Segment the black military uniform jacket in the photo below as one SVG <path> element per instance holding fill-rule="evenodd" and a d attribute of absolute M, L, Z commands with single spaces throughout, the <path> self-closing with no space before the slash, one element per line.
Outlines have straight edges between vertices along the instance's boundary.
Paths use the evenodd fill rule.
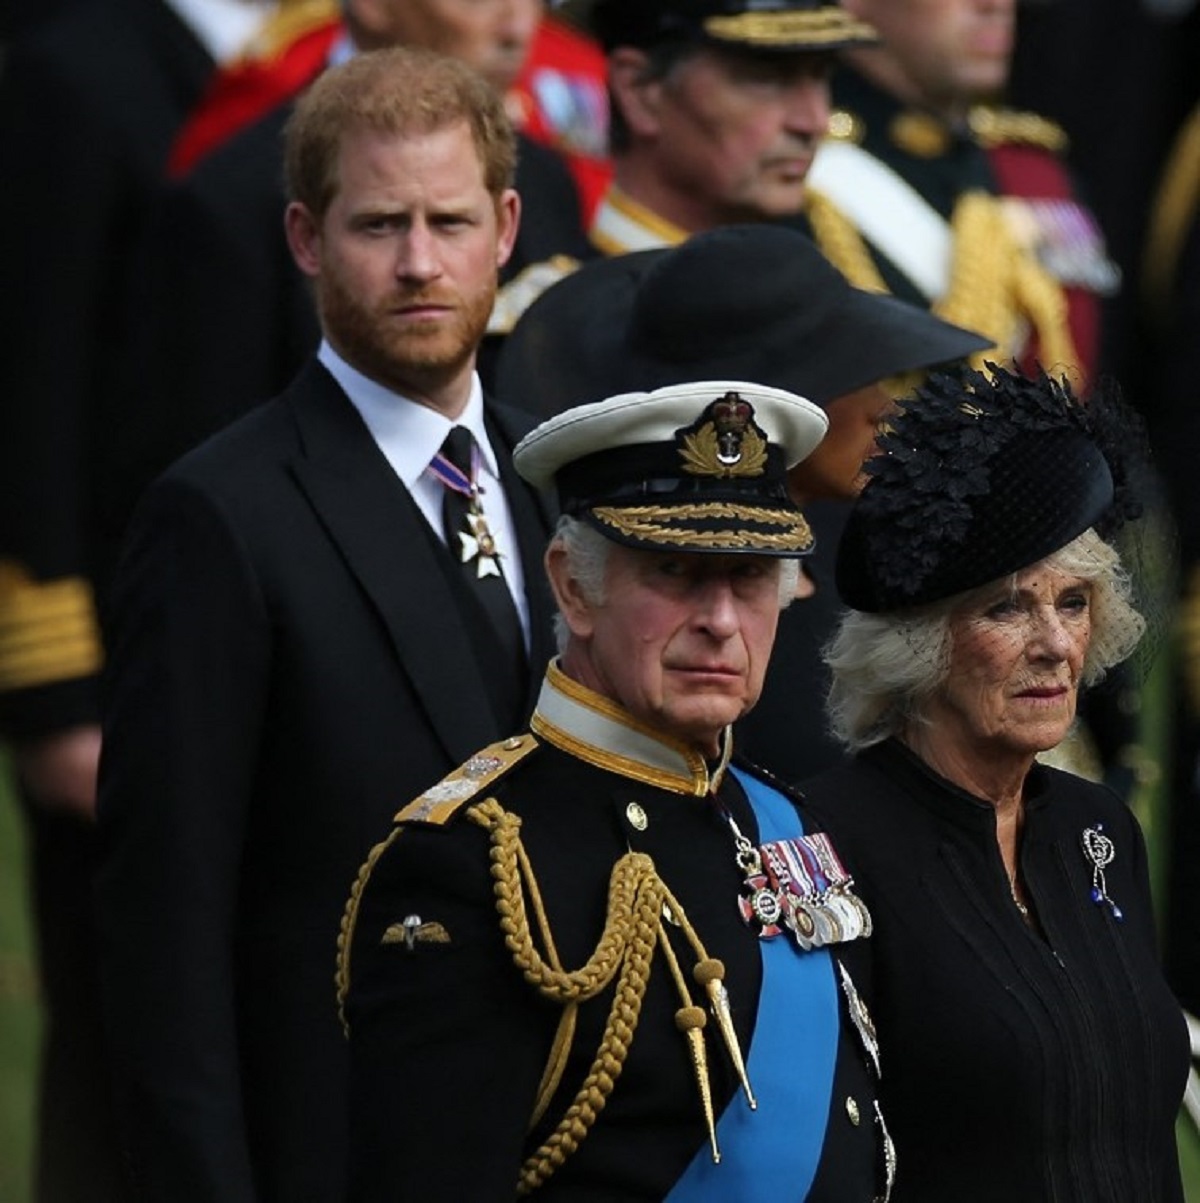
<path fill-rule="evenodd" d="M 215 68 L 210 54 L 180 17 L 160 0 L 99 0 L 32 29 L 8 48 L 0 78 L 0 148 L 4 177 L 0 192 L 0 473 L 5 495 L 0 514 L 0 727 L 13 738 L 33 739 L 98 719 L 97 674 L 102 658 L 98 612 L 117 551 L 123 514 L 115 432 L 130 417 L 119 377 L 130 329 L 138 311 L 133 249 L 158 186 L 172 136 Z"/>
<path fill-rule="evenodd" d="M 686 935 L 689 923 L 709 956 L 722 960 L 739 1046 L 751 1050 L 764 974 L 758 936 L 743 920 L 737 901 L 743 880 L 723 806 L 750 841 L 758 836 L 753 811 L 734 775 L 710 769 L 696 752 L 643 728 L 618 707 L 569 680 L 552 664 L 529 733 L 487 749 L 399 814 L 393 834 L 373 851 L 356 885 L 343 928 L 338 980 L 351 1042 L 351 1199 L 355 1202 L 462 1198 L 477 1203 L 514 1199 L 523 1161 L 536 1198 L 548 1200 L 662 1200 L 694 1157 L 711 1157 L 697 1078 L 675 1016 L 683 1001 L 660 945 L 644 952 L 645 1000 L 637 1006 L 638 971 L 618 980 L 624 1002 L 606 1051 L 599 1055 L 614 988 L 594 989 L 606 963 L 606 906 L 615 865 L 630 851 L 645 855 L 677 901 L 661 927 L 697 1007 L 706 1001 L 691 975 L 697 956 Z M 877 1118 L 867 1045 L 847 1019 L 847 995 L 835 987 L 841 1019 L 831 1081 L 812 1081 L 804 1008 L 796 1006 L 792 1065 L 800 1090 L 820 1093 L 826 1125 L 809 1201 L 865 1202 L 887 1196 L 883 1125 Z M 715 1111 L 746 1106 L 730 1059 L 711 1021 L 704 1035 Z M 574 1030 L 564 1040 L 565 1007 L 538 988 L 555 978 L 555 963 L 581 985 Z M 565 1065 L 544 1109 L 534 1112 L 555 1049 L 565 1045 Z M 791 1116 L 757 1112 L 746 1114 L 785 1144 Z M 839 959 L 858 977 L 867 941 L 838 945 Z M 734 1203 L 757 1196 L 751 1184 L 731 1180 L 720 1196 Z M 528 861 L 524 874 L 509 839 L 518 837 Z M 574 1109 L 568 1136 L 554 1133 L 568 1108 Z"/>
<path fill-rule="evenodd" d="M 921 110 L 910 109 L 849 68 L 835 79 L 835 101 L 842 107 L 831 125 L 832 137 L 817 156 L 807 182 L 805 226 L 828 259 L 858 287 L 881 290 L 933 309 L 941 317 L 996 339 L 999 351 L 978 354 L 976 364 L 999 353 L 1022 355 L 1033 348 L 1046 364 L 1079 362 L 1070 332 L 1062 286 L 1019 235 L 1017 224 L 997 198 L 998 182 L 982 141 L 970 127 L 950 127 Z"/>

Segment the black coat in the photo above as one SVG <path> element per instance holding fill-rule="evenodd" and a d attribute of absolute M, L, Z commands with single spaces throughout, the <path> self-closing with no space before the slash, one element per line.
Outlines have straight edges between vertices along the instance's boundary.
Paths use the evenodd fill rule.
<path fill-rule="evenodd" d="M 128 425 L 122 459 L 128 467 L 129 490 L 134 495 L 174 459 L 266 397 L 279 393 L 318 344 L 321 336 L 308 282 L 292 261 L 284 233 L 283 127 L 293 107 L 286 103 L 235 135 L 165 192 L 142 243 L 140 271 L 146 287 L 144 321 L 127 367 L 128 392 L 139 419 Z M 524 209 L 513 254 L 500 277 L 505 281 L 526 266 L 560 253 L 579 258 L 590 252 L 582 231 L 578 196 L 563 160 L 554 152 L 520 136 L 516 183 Z"/>
<path fill-rule="evenodd" d="M 136 517 L 116 584 L 100 805 L 104 858 L 98 886 L 107 1007 L 137 1173 L 149 1199 L 169 1203 L 343 1203 L 346 1046 L 335 1017 L 333 978 L 336 934 L 346 891 L 367 849 L 397 808 L 482 744 L 504 734 L 482 703 L 485 686 L 453 583 L 455 567 L 336 383 L 314 362 L 286 392 L 188 455 L 149 491 Z M 549 519 L 506 462 L 524 419 L 492 407 L 488 414 L 519 536 L 532 618 L 532 664 L 543 665 L 550 651 L 549 597 L 539 563 Z"/>
<path fill-rule="evenodd" d="M 1025 925 L 1013 901 L 997 844 L 994 808 L 937 776 L 898 743 L 886 743 L 803 785 L 805 803 L 837 832 L 839 849 L 876 921 L 872 938 L 874 1014 L 882 1052 L 881 1098 L 896 1144 L 898 1170 L 892 1203 L 1008 1203 L 1049 1200 L 1064 1203 L 1177 1203 L 1182 1197 L 1173 1131 L 1188 1065 L 1188 1041 L 1180 1009 L 1167 988 L 1157 961 L 1144 844 L 1132 814 L 1111 791 L 1057 770 L 1035 766 L 1026 782 L 1026 811 L 1020 854 L 1021 873 L 1040 931 Z M 1092 901 L 1093 871 L 1082 845 L 1083 831 L 1100 823 L 1116 855 L 1105 872 L 1107 893 L 1124 914 L 1119 922 L 1109 905 Z"/>
<path fill-rule="evenodd" d="M 44 641 L 45 681 L 22 681 L 22 688 L 0 690 L 0 723 L 17 736 L 34 736 L 97 719 L 96 681 L 92 672 L 71 668 L 72 652 L 56 645 L 48 630 L 84 631 L 93 620 L 92 585 L 100 589 L 116 552 L 114 429 L 127 415 L 120 377 L 133 313 L 137 311 L 133 249 L 145 223 L 175 130 L 199 96 L 215 64 L 198 39 L 168 5 L 157 0 L 91 0 L 33 28 L 7 48 L 0 77 L 0 361 L 0 475 L 5 495 L 0 511 L 0 561 L 15 562 L 35 583 L 75 577 L 81 584 L 80 609 L 69 624 L 57 606 L 23 638 L 9 627 L 0 652 L 0 681 L 9 681 L 5 652 Z"/>

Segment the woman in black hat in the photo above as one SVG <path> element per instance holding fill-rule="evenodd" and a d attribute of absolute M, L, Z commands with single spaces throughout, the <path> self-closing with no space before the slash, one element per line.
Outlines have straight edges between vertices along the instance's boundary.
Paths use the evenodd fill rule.
<path fill-rule="evenodd" d="M 1108 789 L 1037 763 L 1037 755 L 1060 743 L 1073 722 L 1078 691 L 1131 653 L 1145 627 L 1111 538 L 1122 521 L 1138 515 L 1128 474 L 1114 447 L 1116 400 L 1097 395 L 1084 409 L 1064 386 L 1044 376 L 1031 381 L 993 368 L 994 377 L 934 378 L 890 425 L 840 544 L 835 583 L 849 611 L 826 654 L 834 677 L 828 705 L 835 730 L 855 758 L 806 784 L 805 798 L 834 828 L 874 916 L 875 1015 L 882 1054 L 881 1094 L 898 1150 L 895 1203 L 992 1203 L 1049 1199 L 1079 1203 L 1152 1203 L 1182 1199 L 1173 1130 L 1189 1055 L 1183 1018 L 1158 968 L 1144 843 L 1134 817 Z"/>

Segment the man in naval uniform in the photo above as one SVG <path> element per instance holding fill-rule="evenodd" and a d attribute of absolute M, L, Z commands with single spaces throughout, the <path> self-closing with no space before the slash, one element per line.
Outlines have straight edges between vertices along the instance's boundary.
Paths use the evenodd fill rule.
<path fill-rule="evenodd" d="M 835 50 L 874 43 L 872 28 L 828 0 L 779 0 L 768 5 L 754 0 L 595 0 L 587 22 L 609 58 L 610 145 L 615 175 L 593 218 L 589 237 L 602 252 L 609 255 L 676 244 L 695 233 L 730 223 L 792 217 L 802 209 L 806 174 L 828 125 L 830 109 L 829 77 Z"/>
<path fill-rule="evenodd" d="M 873 1201 L 887 1198 L 892 1170 L 887 1132 L 873 1095 L 879 1060 L 870 1019 L 856 986 L 871 924 L 829 834 L 813 829 L 797 799 L 733 755 L 732 724 L 758 699 L 780 609 L 795 592 L 796 561 L 813 542 L 807 523 L 787 494 L 786 470 L 812 452 L 827 427 L 822 410 L 793 393 L 738 381 L 704 381 L 621 395 L 564 412 L 528 434 L 514 453 L 519 472 L 534 486 L 555 485 L 564 514 L 544 560 L 558 607 L 560 657 L 549 666 L 529 732 L 487 747 L 399 812 L 391 832 L 370 854 L 351 892 L 339 945 L 338 989 L 351 1046 L 351 1201 L 464 1198 L 483 1203 L 532 1192 L 542 1199 Z"/>
<path fill-rule="evenodd" d="M 846 10 L 878 29 L 879 45 L 849 49 L 832 85 L 836 108 L 829 138 L 810 171 L 806 216 L 821 250 L 857 285 L 922 303 L 949 320 L 987 334 L 1008 354 L 1025 362 L 1094 375 L 1098 351 L 1099 299 L 1115 288 L 1118 279 L 1093 216 L 1075 198 L 1060 158 L 1066 137 L 1049 121 L 984 106 L 1006 83 L 1014 41 L 1016 0 L 951 0 L 933 5 L 914 0 L 845 0 Z"/>
<path fill-rule="evenodd" d="M 697 233 L 732 224 L 796 218 L 803 207 L 805 177 L 828 127 L 830 110 L 829 76 L 836 49 L 874 43 L 872 29 L 823 0 L 599 0 L 577 4 L 575 15 L 607 53 L 612 177 L 591 213 L 588 235 L 593 248 L 605 257 L 674 246 Z M 508 285 L 489 326 L 499 353 L 530 305 L 581 264 L 557 255 L 546 265 L 535 265 Z M 539 411 L 538 399 L 508 395 L 507 401 Z"/>

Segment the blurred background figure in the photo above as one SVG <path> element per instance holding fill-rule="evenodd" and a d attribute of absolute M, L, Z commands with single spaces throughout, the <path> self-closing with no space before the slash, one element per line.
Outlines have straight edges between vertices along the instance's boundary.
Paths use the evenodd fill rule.
<path fill-rule="evenodd" d="M 748 0 L 598 0 L 588 7 L 589 28 L 607 53 L 610 96 L 610 143 L 615 177 L 594 216 L 590 238 L 608 255 L 678 243 L 691 234 L 727 223 L 795 216 L 803 204 L 805 178 L 829 119 L 829 78 L 834 50 L 873 42 L 871 29 L 842 9 L 819 0 L 785 0 L 767 9 Z"/>
<path fill-rule="evenodd" d="M 585 224 L 589 223 L 612 175 L 609 153 L 609 115 L 606 59 L 598 44 L 579 25 L 559 16 L 553 3 L 541 21 L 524 68 L 507 100 L 514 125 L 534 140 L 545 143 L 562 154 L 571 169 L 583 204 Z"/>
<path fill-rule="evenodd" d="M 133 326 L 141 315 L 132 253 L 163 171 L 172 137 L 219 62 L 237 55 L 272 7 L 252 0 L 77 0 L 37 15 L 15 9 L 0 71 L 0 314 L 0 473 L 6 496 L 0 512 L 0 731 L 10 742 L 29 826 L 31 866 L 46 1033 L 39 1112 L 38 1199 L 106 1200 L 114 1196 L 115 1153 L 94 983 L 90 883 L 94 851 L 93 811 L 99 738 L 96 675 L 102 660 L 98 604 L 116 550 L 109 438 L 126 413 L 119 379 Z"/>
<path fill-rule="evenodd" d="M 82 0 L 9 0 L 0 14 L 0 48 L 18 35 L 23 33 L 37 24 L 55 16 L 76 4 Z"/>
<path fill-rule="evenodd" d="M 598 46 L 577 26 L 557 16 L 552 5 L 543 11 L 530 40 L 528 20 L 534 9 L 520 0 L 499 0 L 477 7 L 475 14 L 457 0 L 422 0 L 410 3 L 409 44 L 422 44 L 422 27 L 431 35 L 431 48 L 462 55 L 468 49 L 454 31 L 475 28 L 483 44 L 466 55 L 504 93 L 507 111 L 517 130 L 561 153 L 575 174 L 586 216 L 594 207 L 610 175 L 607 157 L 607 101 L 604 57 Z M 323 68 L 338 39 L 344 34 L 344 11 L 354 20 L 352 8 L 342 0 L 296 0 L 254 39 L 246 54 L 217 73 L 174 141 L 168 171 L 174 177 L 183 177 L 202 157 L 311 82 Z"/>
<path fill-rule="evenodd" d="M 1144 408 L 1178 528 L 1180 557 L 1179 618 L 1169 690 L 1173 729 L 1164 785 L 1171 807 L 1164 845 L 1167 859 L 1167 893 L 1165 913 L 1165 954 L 1168 973 L 1186 1008 L 1200 1014 L 1200 495 L 1193 480 L 1200 447 L 1200 414 L 1196 402 L 1200 361 L 1200 104 L 1181 128 L 1163 173 L 1149 228 L 1143 282 L 1145 349 Z"/>
<path fill-rule="evenodd" d="M 1064 138 L 1050 123 L 1030 115 L 979 107 L 1001 95 L 1007 81 L 1016 32 L 1016 0 L 847 0 L 846 8 L 879 29 L 881 45 L 847 52 L 834 82 L 835 114 L 831 141 L 818 155 L 810 180 L 812 195 L 806 212 L 821 248 L 858 286 L 890 291 L 931 307 L 946 318 L 989 334 L 1008 356 L 1090 376 L 1096 361 L 1100 297 L 1116 284 L 1096 221 L 1077 197 L 1059 156 Z"/>
<path fill-rule="evenodd" d="M 1061 127 L 1069 139 L 1069 158 L 1104 232 L 1109 253 L 1127 283 L 1105 301 L 1100 367 L 1116 376 L 1133 393 L 1147 364 L 1138 341 L 1142 304 L 1138 283 L 1154 192 L 1174 137 L 1199 95 L 1196 64 L 1200 61 L 1200 9 L 1194 0 L 1023 0 L 1018 6 L 1018 31 L 1006 95 L 1011 104 L 1047 115 Z"/>

